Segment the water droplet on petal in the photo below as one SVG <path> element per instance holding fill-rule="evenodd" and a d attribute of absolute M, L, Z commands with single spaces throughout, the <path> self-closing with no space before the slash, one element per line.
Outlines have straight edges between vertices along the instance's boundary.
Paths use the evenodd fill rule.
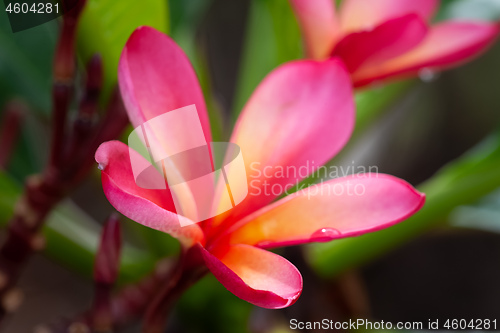
<path fill-rule="evenodd" d="M 101 163 L 98 164 L 98 169 L 101 170 L 101 171 L 105 169 L 105 165 Z"/>
<path fill-rule="evenodd" d="M 434 81 L 438 76 L 438 74 L 436 72 L 429 68 L 424 68 L 420 70 L 418 74 L 420 79 L 424 82 L 428 83 Z"/>
<path fill-rule="evenodd" d="M 327 242 L 337 238 L 342 234 L 336 229 L 330 228 L 323 228 L 316 231 L 311 235 L 310 240 L 310 241 L 319 242 Z"/>

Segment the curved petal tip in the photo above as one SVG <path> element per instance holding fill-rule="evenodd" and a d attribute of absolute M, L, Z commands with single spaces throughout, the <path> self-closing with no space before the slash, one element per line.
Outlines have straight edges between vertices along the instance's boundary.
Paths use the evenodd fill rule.
<path fill-rule="evenodd" d="M 264 308 L 275 309 L 285 308 L 296 302 L 302 291 L 303 281 L 300 273 L 295 266 L 279 255 L 252 246 L 239 244 L 214 254 L 199 246 L 200 251 L 207 266 L 217 279 L 234 295 L 253 304 Z"/>

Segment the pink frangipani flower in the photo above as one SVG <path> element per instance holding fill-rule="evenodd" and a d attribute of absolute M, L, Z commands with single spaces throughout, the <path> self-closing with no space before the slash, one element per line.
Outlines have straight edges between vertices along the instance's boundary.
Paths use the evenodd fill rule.
<path fill-rule="evenodd" d="M 494 42 L 500 31 L 500 25 L 496 23 L 465 21 L 447 21 L 433 25 L 429 23 L 439 4 L 439 0 L 343 0 L 337 14 L 334 0 L 290 0 L 302 31 L 308 57 L 315 59 L 324 59 L 331 56 L 336 56 L 342 59 L 351 75 L 355 87 L 360 87 L 375 82 L 397 78 L 415 76 L 421 70 L 426 69 L 431 72 L 456 66 L 478 55 Z"/>
<path fill-rule="evenodd" d="M 278 246 L 327 241 L 340 238 L 359 235 L 388 227 L 405 219 L 420 209 L 424 202 L 424 195 L 402 180 L 388 175 L 354 175 L 327 181 L 315 187 L 314 191 L 303 190 L 277 200 L 282 193 L 259 191 L 253 192 L 261 180 L 282 189 L 301 180 L 305 176 L 296 173 L 276 174 L 262 172 L 249 178 L 250 194 L 235 208 L 223 214 L 196 224 L 180 227 L 169 190 L 151 190 L 138 187 L 131 171 L 129 147 L 119 141 L 110 141 L 102 144 L 96 153 L 96 161 L 100 164 L 104 192 L 111 204 L 127 217 L 146 226 L 166 232 L 179 239 L 185 252 L 196 253 L 200 265 L 207 267 L 230 292 L 255 305 L 267 308 L 280 308 L 288 306 L 296 301 L 302 291 L 302 278 L 298 270 L 284 258 L 266 250 Z M 242 111 L 230 140 L 241 147 L 247 172 L 257 164 L 261 169 L 282 166 L 301 168 L 313 161 L 317 166 L 326 163 L 344 146 L 351 134 L 354 123 L 354 100 L 349 75 L 342 63 L 335 58 L 322 61 L 304 60 L 287 63 L 271 72 L 259 85 Z M 136 126 L 168 111 L 195 104 L 208 143 L 211 136 L 205 103 L 196 75 L 183 51 L 167 36 L 149 27 L 140 27 L 132 34 L 123 51 L 119 67 L 119 81 L 122 95 L 132 124 Z M 349 187 L 363 190 L 359 195 L 331 190 Z"/>

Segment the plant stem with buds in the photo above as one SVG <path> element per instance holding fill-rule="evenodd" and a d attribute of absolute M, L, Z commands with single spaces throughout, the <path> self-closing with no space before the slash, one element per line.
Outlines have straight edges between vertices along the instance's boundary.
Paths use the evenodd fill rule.
<path fill-rule="evenodd" d="M 58 202 L 65 196 L 67 192 L 86 176 L 94 162 L 93 155 L 99 144 L 104 141 L 116 138 L 123 130 L 127 124 L 127 118 L 121 98 L 116 90 L 109 106 L 105 118 L 95 125 L 91 122 L 84 124 L 84 118 L 97 114 L 98 98 L 102 84 L 101 61 L 97 56 L 88 65 L 86 88 L 77 119 L 73 126 L 74 134 L 67 133 L 67 115 L 73 93 L 75 72 L 75 43 L 77 22 L 86 0 L 79 0 L 76 6 L 64 15 L 61 35 L 55 55 L 54 66 L 52 140 L 49 164 L 41 174 L 30 177 L 26 180 L 25 189 L 14 210 L 14 215 L 10 221 L 5 242 L 0 247 L 0 321 L 6 313 L 14 311 L 16 302 L 10 302 L 12 293 L 16 292 L 15 285 L 24 266 L 30 256 L 44 247 L 44 240 L 40 233 L 42 227 L 47 216 Z"/>

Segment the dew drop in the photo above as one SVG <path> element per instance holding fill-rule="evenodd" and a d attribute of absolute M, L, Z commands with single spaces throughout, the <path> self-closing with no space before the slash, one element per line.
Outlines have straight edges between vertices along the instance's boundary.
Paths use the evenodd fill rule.
<path fill-rule="evenodd" d="M 316 231 L 311 235 L 310 240 L 310 241 L 321 242 L 327 242 L 337 238 L 342 234 L 336 229 L 330 228 L 323 228 Z"/>
<path fill-rule="evenodd" d="M 101 171 L 105 169 L 105 165 L 101 163 L 98 164 L 98 169 L 101 170 Z"/>
<path fill-rule="evenodd" d="M 420 70 L 418 74 L 420 79 L 424 82 L 428 83 L 434 81 L 438 76 L 436 72 L 429 68 L 424 68 Z"/>

